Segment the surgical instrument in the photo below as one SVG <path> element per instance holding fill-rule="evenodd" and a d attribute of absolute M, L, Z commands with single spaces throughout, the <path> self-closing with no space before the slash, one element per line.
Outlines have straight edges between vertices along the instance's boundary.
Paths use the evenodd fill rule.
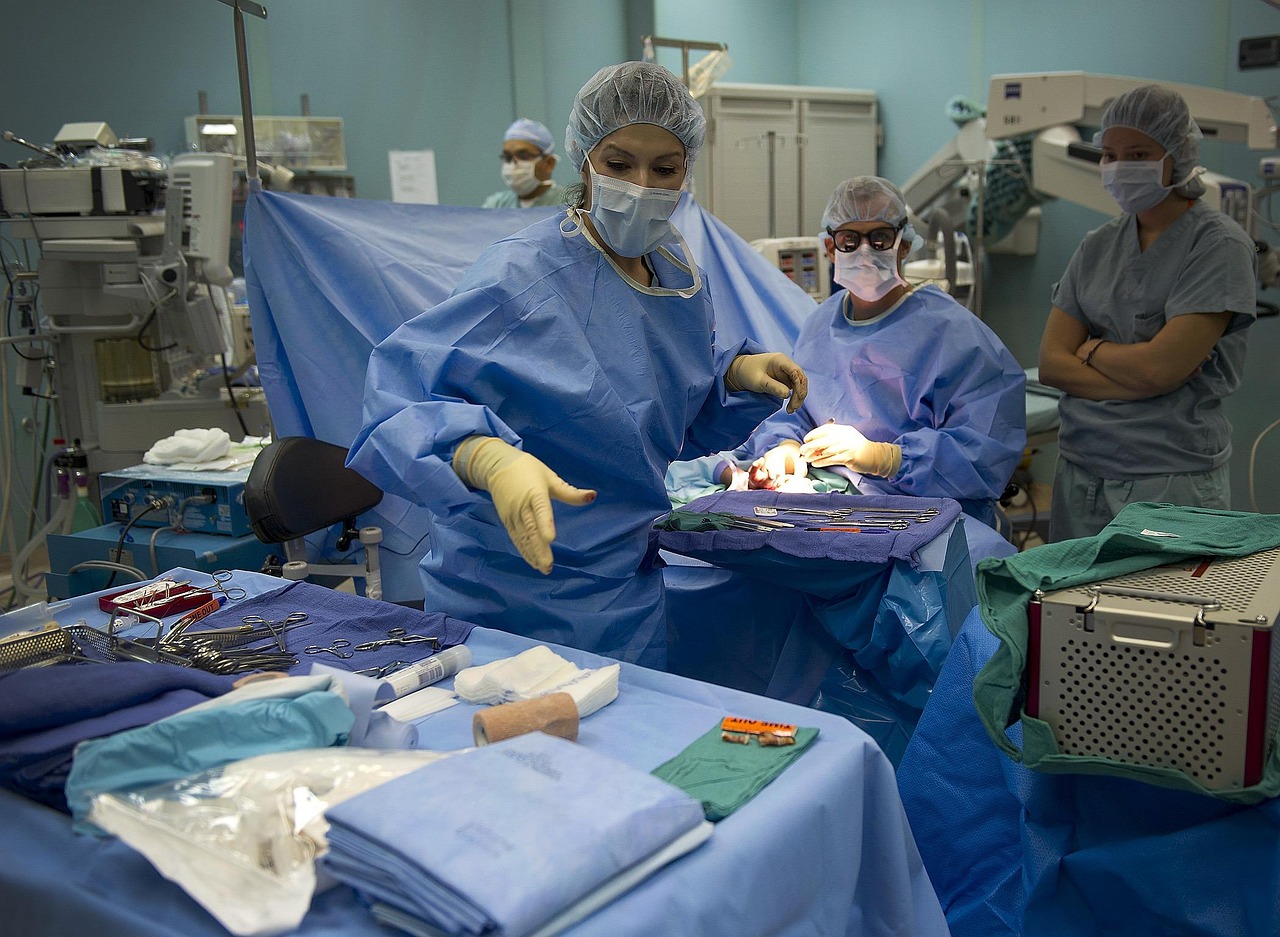
<path fill-rule="evenodd" d="M 850 528 L 854 527 L 866 529 L 879 528 L 889 530 L 908 530 L 911 525 L 907 519 L 861 519 L 841 518 L 822 522 L 826 526 L 832 528 Z"/>
<path fill-rule="evenodd" d="M 308 617 L 307 613 L 299 611 L 290 614 L 281 621 L 272 621 L 257 615 L 250 615 L 242 618 L 242 622 L 249 625 L 261 625 L 266 627 L 275 639 L 279 649 L 283 652 L 287 650 L 282 637 L 283 633 L 291 628 L 307 621 Z"/>
<path fill-rule="evenodd" d="M 438 637 L 414 634 L 408 634 L 405 628 L 393 628 L 387 631 L 388 638 L 361 643 L 355 646 L 354 650 L 359 651 L 374 650 L 385 646 L 408 645 L 430 642 L 433 650 L 439 650 L 440 643 Z"/>
<path fill-rule="evenodd" d="M 213 586 L 203 588 L 211 590 L 216 589 L 229 601 L 239 601 L 247 598 L 247 593 L 244 588 L 237 586 L 228 587 L 225 585 L 233 579 L 233 571 L 226 569 L 220 569 L 209 573 L 213 581 Z"/>
<path fill-rule="evenodd" d="M 825 526 L 821 527 L 807 527 L 803 530 L 807 531 L 842 532 L 863 533 L 891 533 L 891 529 L 883 527 L 873 527 L 865 528 L 853 526 Z"/>
<path fill-rule="evenodd" d="M 888 520 L 907 522 L 927 523 L 939 515 L 938 509 L 917 509 L 863 508 L 859 507 L 834 510 L 826 510 L 799 508 L 779 508 L 767 506 L 757 506 L 752 511 L 760 518 L 776 516 L 780 513 L 819 517 L 831 520 L 851 519 L 856 515 L 871 515 L 866 519 L 870 524 Z M 761 519 L 760 523 L 770 523 Z"/>
<path fill-rule="evenodd" d="M 330 653 L 339 658 L 344 659 L 350 659 L 353 655 L 352 651 L 341 650 L 351 646 L 351 641 L 339 638 L 332 641 L 330 646 L 311 645 L 303 649 L 305 654 L 312 655 L 326 653 Z"/>
<path fill-rule="evenodd" d="M 354 673 L 375 678 L 381 678 L 395 672 L 403 667 L 408 666 L 410 662 L 401 660 L 395 660 L 386 664 L 354 671 Z"/>

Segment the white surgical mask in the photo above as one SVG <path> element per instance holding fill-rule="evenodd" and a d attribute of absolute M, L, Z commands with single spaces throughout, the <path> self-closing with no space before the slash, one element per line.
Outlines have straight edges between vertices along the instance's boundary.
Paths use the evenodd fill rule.
<path fill-rule="evenodd" d="M 1118 161 L 1101 164 L 1101 176 L 1104 187 L 1124 212 L 1135 214 L 1153 208 L 1166 198 L 1174 186 L 1165 187 L 1162 183 L 1164 158 L 1158 160 L 1142 161 Z"/>
<path fill-rule="evenodd" d="M 681 191 L 646 187 L 615 178 L 598 174 L 587 159 L 586 163 L 591 181 L 591 204 L 589 215 L 596 230 L 608 246 L 621 257 L 638 257 L 653 251 L 660 244 L 675 237 L 669 220 L 681 195 Z"/>
<path fill-rule="evenodd" d="M 897 286 L 908 286 L 899 274 L 897 260 L 902 234 L 900 229 L 891 249 L 875 252 L 865 240 L 854 252 L 835 252 L 835 281 L 864 302 L 873 302 L 880 300 Z"/>
<path fill-rule="evenodd" d="M 501 164 L 501 172 L 503 181 L 517 196 L 524 197 L 536 190 L 542 183 L 536 177 L 534 171 L 537 160 L 515 160 Z"/>

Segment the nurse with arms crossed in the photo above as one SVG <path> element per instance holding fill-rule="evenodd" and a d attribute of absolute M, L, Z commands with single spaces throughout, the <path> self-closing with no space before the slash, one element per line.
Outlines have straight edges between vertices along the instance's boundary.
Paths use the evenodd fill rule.
<path fill-rule="evenodd" d="M 446 301 L 405 323 L 374 350 L 367 375 L 363 428 L 351 449 L 349 465 L 381 487 L 430 508 L 433 519 L 422 569 L 426 610 L 442 610 L 465 620 L 658 668 L 666 661 L 665 601 L 652 522 L 670 508 L 663 477 L 670 462 L 736 446 L 786 399 L 793 410 L 807 394 L 804 372 L 784 354 L 763 352 L 746 342 L 717 347 L 711 297 L 691 253 L 669 220 L 705 135 L 705 121 L 699 106 L 675 76 L 658 65 L 633 62 L 602 69 L 578 91 L 566 133 L 567 158 L 584 183 L 578 205 L 488 247 Z"/>
<path fill-rule="evenodd" d="M 1096 535 L 1128 502 L 1147 501 L 1230 509 L 1228 463 L 1231 453 L 1231 430 L 1222 403 L 1242 382 L 1247 330 L 1256 318 L 1256 255 L 1253 242 L 1234 220 L 1204 203 L 1198 147 L 1201 134 L 1180 94 L 1150 84 L 1122 94 L 1106 107 L 1095 143 L 1102 145 L 1101 181 L 1123 213 L 1085 237 L 1056 288 L 1039 355 L 1039 380 L 1061 390 L 1059 448 L 1049 538 L 1053 541 Z"/>

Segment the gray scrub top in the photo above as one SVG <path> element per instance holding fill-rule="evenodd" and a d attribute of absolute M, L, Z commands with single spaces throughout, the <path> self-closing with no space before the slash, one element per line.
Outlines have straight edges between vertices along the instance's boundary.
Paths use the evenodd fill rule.
<path fill-rule="evenodd" d="M 1170 319 L 1183 314 L 1229 311 L 1235 314 L 1199 375 L 1167 394 L 1139 401 L 1096 401 L 1065 395 L 1060 402 L 1060 454 L 1096 476 L 1117 479 L 1207 471 L 1225 464 L 1231 455 L 1231 429 L 1221 402 L 1238 388 L 1242 378 L 1246 346 L 1245 330 L 1256 318 L 1256 255 L 1253 243 L 1240 226 L 1221 212 L 1197 201 L 1144 252 L 1140 252 L 1135 217 L 1126 213 L 1086 235 L 1053 293 L 1053 304 L 1085 325 L 1090 335 L 1125 344 L 1151 340 Z"/>

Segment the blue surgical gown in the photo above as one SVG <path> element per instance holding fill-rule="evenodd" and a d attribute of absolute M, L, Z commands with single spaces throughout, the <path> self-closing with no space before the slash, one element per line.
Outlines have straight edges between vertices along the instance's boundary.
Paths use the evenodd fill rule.
<path fill-rule="evenodd" d="M 809 376 L 809 395 L 801 409 L 792 415 L 776 413 L 753 434 L 744 453 L 756 457 L 783 440 L 799 440 L 814 427 L 829 421 L 852 425 L 873 441 L 898 443 L 902 450 L 901 469 L 891 478 L 864 476 L 857 481 L 860 491 L 956 499 L 967 513 L 991 523 L 994 507 L 1025 447 L 1025 373 L 992 330 L 945 292 L 928 285 L 908 295 L 893 311 L 858 324 L 845 317 L 847 293 L 842 289 L 829 298 L 805 322 L 792 355 Z"/>
<path fill-rule="evenodd" d="M 351 449 L 349 464 L 380 487 L 431 509 L 430 548 L 421 564 L 426 606 L 468 621 L 653 667 L 665 666 L 666 630 L 662 578 L 653 565 L 652 521 L 669 509 L 663 473 L 677 457 L 691 458 L 739 445 L 781 402 L 761 394 L 724 392 L 723 374 L 735 354 L 757 348 L 715 346 L 711 298 L 706 286 L 690 298 L 639 291 L 584 235 L 565 236 L 557 215 L 488 247 L 445 301 L 400 326 L 373 351 L 368 372 L 362 428 Z M 487 493 L 467 489 L 451 469 L 455 445 L 476 434 L 501 438 L 538 458 L 573 486 L 598 490 L 596 502 L 583 508 L 553 502 L 556 526 L 553 571 L 546 577 L 529 567 L 512 545 Z M 661 287 L 688 288 L 692 277 L 657 252 L 647 256 Z"/>

